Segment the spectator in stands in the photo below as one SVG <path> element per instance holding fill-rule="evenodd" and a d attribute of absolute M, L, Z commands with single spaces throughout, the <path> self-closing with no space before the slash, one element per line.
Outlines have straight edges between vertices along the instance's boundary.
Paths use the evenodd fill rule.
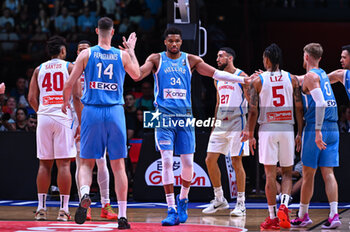
<path fill-rule="evenodd" d="M 97 18 L 93 15 L 90 12 L 89 7 L 84 7 L 84 11 L 83 15 L 79 16 L 78 19 L 78 25 L 77 23 L 80 32 L 93 32 L 97 25 Z"/>
<path fill-rule="evenodd" d="M 84 0 L 84 3 L 85 7 L 88 7 L 91 15 L 94 15 L 92 16 L 96 17 L 100 15 L 101 8 L 101 4 L 100 0 Z M 116 4 L 115 2 L 114 0 L 114 4 Z"/>
<path fill-rule="evenodd" d="M 126 3 L 126 13 L 129 17 L 130 23 L 134 23 L 137 24 L 141 21 L 143 13 L 147 8 L 147 6 L 144 0 L 127 0 Z"/>
<path fill-rule="evenodd" d="M 129 93 L 125 95 L 124 99 L 125 103 L 124 107 L 125 111 L 126 124 L 127 132 L 127 136 L 128 140 L 132 139 L 136 130 L 136 126 L 137 122 L 136 114 L 135 99 L 134 95 L 130 93 Z"/>
<path fill-rule="evenodd" d="M 0 129 L 0 131 L 15 131 L 16 129 L 15 121 L 12 119 L 9 113 L 4 113 L 1 118 Z"/>
<path fill-rule="evenodd" d="M 10 22 L 6 22 L 5 25 L 5 29 L 0 34 L 0 41 L 9 41 L 7 42 L 1 42 L 1 49 L 2 53 L 7 54 L 11 54 L 15 53 L 18 46 L 19 37 L 14 31 L 14 29 Z"/>
<path fill-rule="evenodd" d="M 145 0 L 147 6 L 150 10 L 152 15 L 156 15 L 160 14 L 162 7 L 162 1 L 160 0 Z"/>
<path fill-rule="evenodd" d="M 83 7 L 84 7 L 83 2 L 80 0 L 63 0 L 61 5 L 64 7 L 67 7 L 68 13 L 76 19 L 81 15 Z"/>
<path fill-rule="evenodd" d="M 154 29 L 155 23 L 155 19 L 152 17 L 151 12 L 149 9 L 147 9 L 142 18 L 139 24 L 139 32 L 144 33 L 151 33 Z"/>
<path fill-rule="evenodd" d="M 38 24 L 35 28 L 35 33 L 31 39 L 31 41 L 29 42 L 27 50 L 28 54 L 32 54 L 30 55 L 34 58 L 40 59 L 39 58 L 46 56 L 45 47 L 45 41 L 47 41 L 48 37 L 48 33 L 42 30 L 41 26 L 39 25 Z"/>
<path fill-rule="evenodd" d="M 27 126 L 29 132 L 36 132 L 37 124 L 37 116 L 34 112 L 32 115 L 31 113 L 28 117 Z"/>
<path fill-rule="evenodd" d="M 18 0 L 5 0 L 3 4 L 3 8 L 7 8 L 10 9 L 12 15 L 15 15 L 19 13 L 21 9 L 21 2 Z"/>
<path fill-rule="evenodd" d="M 338 123 L 339 128 L 339 132 L 342 133 L 350 133 L 350 107 L 342 106 L 339 107 L 340 113 L 340 115 Z"/>
<path fill-rule="evenodd" d="M 28 131 L 27 124 L 27 110 L 24 108 L 18 108 L 16 111 L 16 121 L 15 119 L 16 125 L 16 131 Z"/>
<path fill-rule="evenodd" d="M 118 32 L 120 34 L 125 34 L 128 30 L 129 25 L 129 21 L 128 17 L 124 17 L 121 24 L 119 25 Z"/>
<path fill-rule="evenodd" d="M 17 105 L 16 100 L 14 97 L 9 97 L 6 102 L 6 103 L 5 107 L 4 105 L 2 110 L 4 114 L 5 113 L 8 113 L 13 120 L 15 120 L 15 113 L 17 109 Z"/>
<path fill-rule="evenodd" d="M 32 22 L 29 17 L 27 12 L 25 11 L 21 11 L 18 19 L 16 22 L 16 31 L 19 36 L 21 40 L 28 40 L 33 32 L 33 26 Z"/>
<path fill-rule="evenodd" d="M 5 24 L 8 23 L 10 23 L 13 28 L 15 25 L 15 21 L 13 17 L 11 17 L 11 14 L 10 9 L 6 8 L 3 11 L 2 17 L 0 17 L 0 31 L 1 31 L 5 28 Z"/>
<path fill-rule="evenodd" d="M 66 37 L 68 34 L 76 32 L 75 31 L 75 27 L 76 25 L 74 17 L 68 15 L 68 11 L 67 7 L 63 6 L 61 10 L 61 15 L 55 18 L 55 29 L 57 33 L 61 35 Z"/>
<path fill-rule="evenodd" d="M 23 107 L 25 108 L 29 106 L 27 99 L 28 94 L 27 81 L 25 78 L 21 77 L 19 77 L 16 82 L 16 87 L 11 89 L 10 94 L 10 96 L 14 97 L 18 106 L 19 107 Z"/>
<path fill-rule="evenodd" d="M 136 122 L 136 130 L 134 134 L 134 138 L 143 138 L 143 135 L 145 131 L 145 128 L 143 126 L 143 112 L 148 110 L 147 108 L 141 107 L 137 109 L 136 114 L 137 121 Z"/>
<path fill-rule="evenodd" d="M 105 12 L 106 16 L 111 17 L 109 18 L 114 18 L 114 15 L 116 11 L 117 5 L 115 0 L 102 0 L 102 6 Z"/>
<path fill-rule="evenodd" d="M 46 11 L 43 9 L 42 8 L 39 12 L 39 16 L 35 19 L 34 23 L 36 27 L 40 27 L 42 32 L 49 33 L 50 31 L 50 23 L 51 23 L 50 19 L 47 15 Z"/>
<path fill-rule="evenodd" d="M 147 110 L 152 110 L 154 109 L 153 102 L 154 101 L 153 88 L 150 82 L 144 81 L 146 82 L 143 82 L 141 87 L 142 97 L 141 97 L 137 99 L 135 104 L 136 108 L 144 107 Z"/>

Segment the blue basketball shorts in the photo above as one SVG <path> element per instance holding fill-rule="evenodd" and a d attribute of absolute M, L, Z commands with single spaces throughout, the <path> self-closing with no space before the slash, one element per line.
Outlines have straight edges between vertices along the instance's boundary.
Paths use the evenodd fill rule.
<path fill-rule="evenodd" d="M 127 146 L 126 127 L 124 109 L 122 105 L 105 106 L 85 105 L 82 112 L 81 133 L 81 148 L 80 157 L 87 159 L 99 159 L 103 157 L 106 149 L 109 155 L 110 160 L 114 160 L 127 157 Z"/>
<path fill-rule="evenodd" d="M 155 138 L 156 148 L 158 151 L 163 150 L 171 150 L 175 152 L 173 153 L 177 155 L 186 154 L 191 154 L 195 152 L 195 134 L 194 127 L 190 126 L 181 126 L 177 125 L 172 127 L 165 127 L 155 128 Z M 178 120 L 182 120 L 181 118 Z"/>
<path fill-rule="evenodd" d="M 305 127 L 303 132 L 302 143 L 302 153 L 301 151 L 302 161 L 303 165 L 316 169 L 318 167 L 339 167 L 339 135 L 338 126 L 336 122 L 330 122 L 324 121 L 322 129 L 322 137 L 323 141 L 327 144 L 325 150 L 321 150 L 316 146 L 315 139 L 315 124 L 311 124 L 307 123 Z"/>

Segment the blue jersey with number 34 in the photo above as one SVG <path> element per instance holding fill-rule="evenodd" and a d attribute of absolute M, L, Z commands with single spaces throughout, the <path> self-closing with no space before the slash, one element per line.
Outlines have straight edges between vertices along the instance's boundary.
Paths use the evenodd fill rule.
<path fill-rule="evenodd" d="M 329 79 L 325 71 L 319 68 L 320 69 L 313 69 L 309 71 L 312 72 L 318 75 L 320 80 L 320 87 L 327 105 L 325 112 L 324 121 L 336 122 L 338 120 L 337 105 L 332 89 L 330 83 Z M 307 123 L 315 123 L 315 109 L 316 105 L 311 95 L 304 95 L 303 99 L 304 117 Z"/>
<path fill-rule="evenodd" d="M 125 76 L 125 72 L 124 67 L 122 61 L 122 52 L 118 49 L 112 47 L 108 50 L 106 50 L 97 45 L 93 47 L 89 48 L 89 57 L 88 62 L 84 71 L 85 73 L 85 78 L 83 95 L 81 100 L 83 104 L 92 105 L 106 106 L 115 105 L 120 105 L 124 104 L 123 93 L 123 87 Z"/>

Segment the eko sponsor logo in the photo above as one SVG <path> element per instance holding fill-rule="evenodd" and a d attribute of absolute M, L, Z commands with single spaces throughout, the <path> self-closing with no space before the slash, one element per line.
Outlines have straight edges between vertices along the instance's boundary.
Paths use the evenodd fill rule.
<path fill-rule="evenodd" d="M 118 91 L 118 85 L 117 83 L 113 83 L 97 82 L 93 81 L 89 83 L 90 90 L 91 89 L 95 89 L 111 91 Z"/>
<path fill-rule="evenodd" d="M 163 92 L 164 99 L 181 99 L 185 100 L 186 99 L 186 95 L 187 91 L 186 89 L 164 89 Z"/>
<path fill-rule="evenodd" d="M 151 164 L 150 164 L 145 173 L 145 180 L 147 185 L 150 186 L 163 186 L 162 181 L 162 159 L 158 159 Z M 193 167 L 194 172 L 191 187 L 210 187 L 211 183 L 209 178 L 207 174 L 203 169 L 203 168 L 196 163 L 194 161 Z M 173 163 L 174 179 L 174 186 L 181 186 L 181 161 L 180 157 L 173 157 L 174 159 Z"/>

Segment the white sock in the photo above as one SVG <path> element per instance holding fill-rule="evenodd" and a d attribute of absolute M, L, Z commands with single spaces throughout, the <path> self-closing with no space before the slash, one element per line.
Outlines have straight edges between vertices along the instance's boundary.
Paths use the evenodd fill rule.
<path fill-rule="evenodd" d="M 268 208 L 270 219 L 273 219 L 277 217 L 277 206 L 275 205 L 268 205 Z"/>
<path fill-rule="evenodd" d="M 90 188 L 89 186 L 85 185 L 84 185 L 80 187 L 80 194 L 82 197 L 86 194 L 89 194 Z"/>
<path fill-rule="evenodd" d="M 188 199 L 188 195 L 190 188 L 191 187 L 186 187 L 182 185 L 181 188 L 179 199 L 181 200 L 184 199 Z"/>
<path fill-rule="evenodd" d="M 67 214 L 69 211 L 69 206 L 68 208 L 69 199 L 70 195 L 60 195 L 60 210 L 64 210 Z"/>
<path fill-rule="evenodd" d="M 245 192 L 237 192 L 237 204 L 239 202 L 244 205 L 245 203 Z"/>
<path fill-rule="evenodd" d="M 176 209 L 176 207 L 174 193 L 169 193 L 171 194 L 166 194 L 166 199 L 168 207 L 168 208 L 172 208 Z"/>
<path fill-rule="evenodd" d="M 46 210 L 46 200 L 47 194 L 45 193 L 46 194 L 42 193 L 38 193 L 38 206 L 37 210 L 38 212 L 41 208 L 42 209 Z"/>
<path fill-rule="evenodd" d="M 333 218 L 335 214 L 338 214 L 338 202 L 335 201 L 333 202 L 328 203 L 330 204 L 330 212 L 329 217 L 332 218 Z"/>
<path fill-rule="evenodd" d="M 214 194 L 217 199 L 217 200 L 222 201 L 224 200 L 222 186 L 218 186 L 220 187 L 214 187 Z"/>
<path fill-rule="evenodd" d="M 97 179 L 100 191 L 101 199 L 101 203 L 103 208 L 107 203 L 110 203 L 109 192 L 109 174 L 105 159 L 96 159 L 97 168 Z"/>
<path fill-rule="evenodd" d="M 284 204 L 287 208 L 288 206 L 288 205 L 290 197 L 288 194 L 282 194 L 281 199 L 281 204 Z"/>
<path fill-rule="evenodd" d="M 125 217 L 123 218 L 127 218 L 126 214 L 127 206 L 127 201 L 118 201 L 118 218 Z"/>
<path fill-rule="evenodd" d="M 304 204 L 300 203 L 299 211 L 298 216 L 301 220 L 307 212 L 308 214 L 308 210 L 309 204 Z"/>

